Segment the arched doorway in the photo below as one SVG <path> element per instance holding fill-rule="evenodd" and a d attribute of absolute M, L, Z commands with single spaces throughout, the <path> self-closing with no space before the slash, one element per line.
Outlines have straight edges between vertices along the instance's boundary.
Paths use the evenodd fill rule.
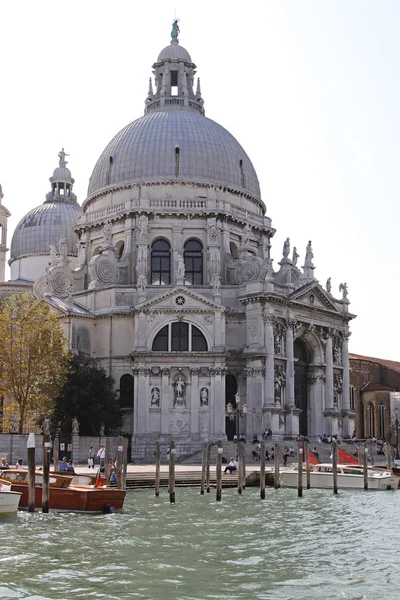
<path fill-rule="evenodd" d="M 227 413 L 226 406 L 230 403 L 235 407 L 235 395 L 237 392 L 237 381 L 235 376 L 228 374 L 225 380 L 225 398 L 226 420 L 226 434 L 228 440 L 233 440 L 234 436 L 236 432 L 236 420 L 231 420 Z"/>
<path fill-rule="evenodd" d="M 295 406 L 302 411 L 299 416 L 299 433 L 304 436 L 308 435 L 308 386 L 307 382 L 308 364 L 308 357 L 306 348 L 304 343 L 299 340 L 294 340 L 294 347 L 295 369 Z"/>

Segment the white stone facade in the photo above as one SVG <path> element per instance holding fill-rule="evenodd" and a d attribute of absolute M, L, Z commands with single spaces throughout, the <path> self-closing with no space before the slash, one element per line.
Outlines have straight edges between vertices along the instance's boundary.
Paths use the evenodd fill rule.
<path fill-rule="evenodd" d="M 181 454 L 197 451 L 203 441 L 232 437 L 236 426 L 229 417 L 227 404 L 235 404 L 235 394 L 239 394 L 241 407 L 246 403 L 248 413 L 239 420 L 240 431 L 249 437 L 270 427 L 276 439 L 304 435 L 334 434 L 351 435 L 354 428 L 354 413 L 350 410 L 348 344 L 350 315 L 348 311 L 347 286 L 342 284 L 342 299 L 333 298 L 329 281 L 325 290 L 315 278 L 311 241 L 307 246 L 303 268 L 299 268 L 296 248 L 290 258 L 290 241 L 286 240 L 278 271 L 273 269 L 270 253 L 274 230 L 261 198 L 255 170 L 243 149 L 227 131 L 205 117 L 199 82 L 194 88 L 195 64 L 175 38 L 161 53 L 153 68 L 156 92 L 151 81 L 144 116 L 119 133 L 101 155 L 90 181 L 89 194 L 75 230 L 79 241 L 76 266 L 59 256 L 35 285 L 35 294 L 42 295 L 57 310 L 72 348 L 93 357 L 114 377 L 125 413 L 123 431 L 132 438 L 132 457 L 135 461 L 153 457 L 155 439 L 177 441 Z"/>

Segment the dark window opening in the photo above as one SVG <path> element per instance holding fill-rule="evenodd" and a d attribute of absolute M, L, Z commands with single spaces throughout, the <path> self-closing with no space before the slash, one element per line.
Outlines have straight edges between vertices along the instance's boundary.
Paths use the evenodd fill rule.
<path fill-rule="evenodd" d="M 170 246 L 168 242 L 164 240 L 157 240 L 152 244 L 151 259 L 151 281 L 152 285 L 169 285 L 171 280 L 170 257 Z"/>
<path fill-rule="evenodd" d="M 179 322 L 174 322 L 170 325 L 166 325 L 158 332 L 153 341 L 152 347 L 152 351 L 167 352 L 208 352 L 208 345 L 206 339 L 200 330 L 195 326 L 186 322 L 181 321 Z"/>
<path fill-rule="evenodd" d="M 172 351 L 189 351 L 189 324 L 184 322 L 178 322 L 172 324 L 172 330 L 171 347 Z"/>
<path fill-rule="evenodd" d="M 181 148 L 177 147 L 175 149 L 175 175 L 177 178 L 179 174 L 180 158 L 180 149 Z"/>
<path fill-rule="evenodd" d="M 205 338 L 201 331 L 196 327 L 192 325 L 192 351 L 208 351 L 206 339 Z"/>
<path fill-rule="evenodd" d="M 156 336 L 153 342 L 152 351 L 168 351 L 168 325 L 164 327 L 163 327 Z"/>
<path fill-rule="evenodd" d="M 243 167 L 243 161 L 241 158 L 239 162 L 240 170 L 240 176 L 241 186 L 244 187 L 245 187 L 245 179 Z"/>
<path fill-rule="evenodd" d="M 133 409 L 133 389 L 134 391 L 133 382 L 133 376 L 129 375 L 130 374 L 126 374 L 121 377 L 120 382 L 120 409 Z"/>
<path fill-rule="evenodd" d="M 203 248 L 201 243 L 197 240 L 189 240 L 184 247 L 185 277 L 185 284 L 190 285 L 203 285 Z"/>
<path fill-rule="evenodd" d="M 178 95 L 178 71 L 171 71 L 171 95 L 174 96 Z"/>

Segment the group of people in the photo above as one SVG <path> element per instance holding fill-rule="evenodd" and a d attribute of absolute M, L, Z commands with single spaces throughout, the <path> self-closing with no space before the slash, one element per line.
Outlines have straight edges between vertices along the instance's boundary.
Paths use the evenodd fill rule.
<path fill-rule="evenodd" d="M 15 468 L 19 470 L 26 469 L 26 467 L 23 462 L 23 458 L 19 458 L 16 463 Z M 1 460 L 0 469 L 2 470 L 9 469 L 10 467 L 5 456 Z"/>
<path fill-rule="evenodd" d="M 94 469 L 95 458 L 97 457 L 99 461 L 99 466 L 102 471 L 105 467 L 105 459 L 106 449 L 104 444 L 100 444 L 99 451 L 98 449 L 97 453 L 93 445 L 90 445 L 88 453 L 88 466 L 89 470 L 90 468 Z"/>

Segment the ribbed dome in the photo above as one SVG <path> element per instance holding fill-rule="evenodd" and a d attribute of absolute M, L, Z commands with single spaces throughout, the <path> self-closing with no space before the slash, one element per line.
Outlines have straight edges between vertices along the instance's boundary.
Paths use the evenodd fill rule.
<path fill-rule="evenodd" d="M 157 60 L 158 63 L 168 60 L 176 60 L 180 59 L 190 63 L 192 62 L 190 55 L 186 49 L 181 46 L 174 40 L 172 40 L 169 46 L 165 47 L 160 53 Z"/>
<path fill-rule="evenodd" d="M 53 179 L 59 180 L 70 179 L 72 178 L 71 171 L 66 167 L 58 167 L 54 170 L 53 175 Z"/>
<path fill-rule="evenodd" d="M 76 236 L 73 230 L 78 218 L 82 212 L 81 207 L 76 202 L 68 203 L 58 201 L 54 202 L 47 202 L 32 210 L 19 222 L 14 232 L 11 243 L 10 262 L 21 257 L 40 254 L 49 254 L 49 246 L 52 245 L 56 246 L 63 235 L 66 239 L 68 255 L 73 256 L 77 256 L 77 241 Z"/>
<path fill-rule="evenodd" d="M 121 184 L 150 182 L 181 181 L 216 184 L 242 190 L 260 199 L 260 188 L 255 170 L 248 156 L 234 137 L 223 127 L 199 113 L 188 109 L 171 107 L 171 109 L 159 110 L 151 112 L 131 123 L 118 133 L 102 153 L 93 171 L 89 184 L 88 195 L 107 187 Z M 177 158 L 177 148 L 179 148 L 179 162 Z"/>

